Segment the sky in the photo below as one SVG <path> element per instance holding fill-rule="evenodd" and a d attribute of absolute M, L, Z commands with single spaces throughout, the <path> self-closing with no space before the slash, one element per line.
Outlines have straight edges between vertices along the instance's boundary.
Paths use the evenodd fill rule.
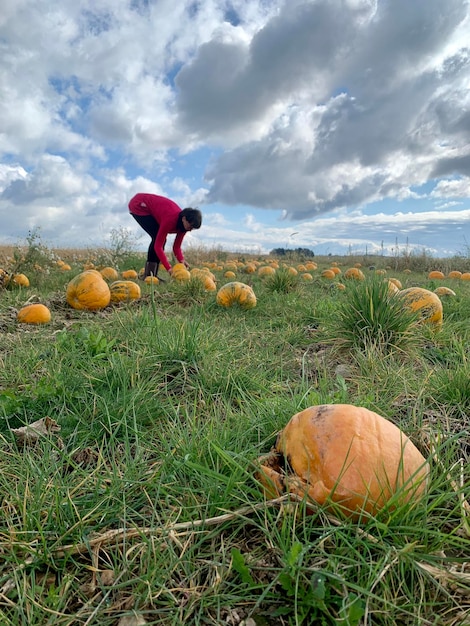
<path fill-rule="evenodd" d="M 438 257 L 470 254 L 470 6 L 465 0 L 59 0 L 2 0 L 0 19 L 0 244 L 18 244 L 34 231 L 50 247 L 90 247 L 106 245 L 118 233 L 124 233 L 144 251 L 150 241 L 128 213 L 128 200 L 139 191 L 167 196 L 183 207 L 198 207 L 203 213 L 202 228 L 187 234 L 184 248 L 203 247 L 263 255 L 275 248 L 309 248 L 317 254 L 427 254 Z"/>

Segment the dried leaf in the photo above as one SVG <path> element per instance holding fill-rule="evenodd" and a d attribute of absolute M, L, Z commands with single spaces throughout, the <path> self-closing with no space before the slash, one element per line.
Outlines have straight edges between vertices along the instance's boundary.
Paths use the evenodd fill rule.
<path fill-rule="evenodd" d="M 85 448 L 77 450 L 71 456 L 71 458 L 75 464 L 83 468 L 92 466 L 96 466 L 98 458 L 98 453 L 90 447 Z"/>
<path fill-rule="evenodd" d="M 115 580 L 115 574 L 114 570 L 110 569 L 106 569 L 108 570 L 102 570 L 99 574 L 99 578 L 101 582 L 102 585 L 106 586 L 110 586 L 114 584 Z"/>
<path fill-rule="evenodd" d="M 11 431 L 14 435 L 20 445 L 35 444 L 42 437 L 59 432 L 61 428 L 54 420 L 47 416 L 25 426 L 15 429 L 11 429 Z"/>

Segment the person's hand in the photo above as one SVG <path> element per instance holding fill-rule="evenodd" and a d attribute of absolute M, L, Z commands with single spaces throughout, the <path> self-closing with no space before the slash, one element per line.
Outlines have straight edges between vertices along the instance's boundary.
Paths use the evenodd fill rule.
<path fill-rule="evenodd" d="M 172 267 L 171 267 L 167 270 L 170 276 L 172 275 L 173 269 Z"/>
<path fill-rule="evenodd" d="M 183 261 L 183 263 L 186 268 L 187 269 L 189 270 L 190 269 L 190 265 L 185 261 Z"/>

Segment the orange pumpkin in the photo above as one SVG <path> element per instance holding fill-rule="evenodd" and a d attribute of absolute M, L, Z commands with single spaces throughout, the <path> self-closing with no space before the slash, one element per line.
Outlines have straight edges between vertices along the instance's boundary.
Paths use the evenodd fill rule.
<path fill-rule="evenodd" d="M 21 323 L 32 324 L 44 324 L 50 322 L 51 318 L 51 313 L 47 306 L 43 304 L 37 303 L 33 303 L 24 306 L 18 311 L 17 316 L 17 321 Z"/>
<path fill-rule="evenodd" d="M 97 310 L 102 309 L 109 305 L 111 297 L 110 289 L 100 272 L 93 270 L 86 270 L 73 278 L 69 283 L 66 290 L 66 300 L 69 305 L 75 309 L 82 310 Z"/>
<path fill-rule="evenodd" d="M 448 275 L 448 278 L 455 279 L 461 279 L 462 274 L 463 273 L 458 270 L 452 270 L 454 271 L 450 271 Z"/>
<path fill-rule="evenodd" d="M 305 265 L 307 271 L 312 271 L 317 269 L 317 264 L 314 262 L 307 262 Z"/>
<path fill-rule="evenodd" d="M 438 279 L 436 280 L 444 279 L 445 277 L 445 276 L 442 272 L 437 270 L 432 270 L 434 271 L 429 272 L 428 277 L 430 279 Z"/>
<path fill-rule="evenodd" d="M 171 277 L 175 280 L 179 282 L 188 282 L 191 278 L 191 274 L 184 264 L 178 263 L 173 266 L 172 271 Z"/>
<path fill-rule="evenodd" d="M 28 287 L 30 286 L 30 282 L 28 278 L 25 274 L 21 273 L 17 273 L 19 274 L 14 274 L 11 279 L 14 284 L 23 287 Z"/>
<path fill-rule="evenodd" d="M 344 278 L 350 280 L 348 279 L 359 280 L 365 280 L 365 278 L 364 274 L 359 268 L 360 264 L 356 264 L 354 267 L 347 269 L 345 273 L 344 274 Z"/>
<path fill-rule="evenodd" d="M 129 302 L 133 300 L 138 300 L 141 296 L 141 290 L 138 284 L 130 280 L 119 280 L 113 282 L 109 287 L 111 296 L 110 301 L 114 303 L 123 302 Z"/>
<path fill-rule="evenodd" d="M 133 280 L 138 278 L 138 274 L 136 270 L 132 269 L 130 269 L 121 272 L 121 277 L 126 280 Z"/>
<path fill-rule="evenodd" d="M 119 275 L 116 269 L 108 266 L 101 269 L 100 272 L 103 278 L 106 280 L 110 281 L 114 281 L 118 279 Z"/>
<path fill-rule="evenodd" d="M 274 275 L 276 273 L 276 269 L 274 267 L 270 266 L 262 266 L 258 268 L 258 272 L 257 272 L 259 277 L 265 277 Z"/>
<path fill-rule="evenodd" d="M 402 284 L 400 280 L 395 278 L 389 278 L 388 280 L 398 288 L 398 289 L 402 289 Z"/>
<path fill-rule="evenodd" d="M 236 304 L 245 310 L 251 309 L 255 307 L 257 302 L 256 296 L 253 290 L 250 286 L 240 282 L 234 281 L 222 286 L 217 293 L 216 300 L 217 304 L 226 308 L 230 307 Z"/>
<path fill-rule="evenodd" d="M 366 408 L 343 404 L 330 404 L 310 407 L 294 415 L 278 435 L 276 443 L 270 454 L 259 459 L 257 476 L 267 497 L 276 497 L 287 491 L 322 505 L 339 510 L 347 516 L 358 517 L 363 511 L 374 515 L 390 502 L 391 506 L 415 500 L 425 491 L 429 469 L 427 462 L 409 438 L 393 423 Z"/>
<path fill-rule="evenodd" d="M 331 280 L 335 279 L 336 275 L 333 269 L 326 269 L 322 271 L 321 276 L 326 279 Z"/>
<path fill-rule="evenodd" d="M 155 285 L 159 284 L 160 281 L 159 281 L 158 277 L 151 275 L 149 276 L 147 276 L 144 280 L 145 283 L 150 285 L 151 284 L 155 284 Z"/>
<path fill-rule="evenodd" d="M 441 297 L 456 296 L 456 294 L 453 290 L 449 288 L 444 286 L 440 286 L 434 290 L 434 293 Z"/>
<path fill-rule="evenodd" d="M 412 287 L 398 292 L 397 297 L 401 298 L 405 307 L 414 312 L 418 313 L 420 321 L 431 325 L 438 328 L 442 325 L 443 319 L 443 308 L 442 303 L 438 295 L 429 290 L 417 287 Z"/>

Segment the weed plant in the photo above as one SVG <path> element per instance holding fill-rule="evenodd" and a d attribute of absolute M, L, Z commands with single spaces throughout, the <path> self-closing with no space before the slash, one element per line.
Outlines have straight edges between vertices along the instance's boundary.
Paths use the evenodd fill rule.
<path fill-rule="evenodd" d="M 271 280 L 249 275 L 259 303 L 250 311 L 217 307 L 214 293 L 201 290 L 200 283 L 144 285 L 141 300 L 92 313 L 72 310 L 64 302 L 67 276 L 53 265 L 39 287 L 2 289 L 0 295 L 0 624 L 7 626 L 29 625 L 98 626 L 160 625 L 359 626 L 453 626 L 470 623 L 469 432 L 469 283 L 451 283 L 458 296 L 444 303 L 444 325 L 440 333 L 418 326 L 398 308 L 385 283 L 368 275 L 364 284 L 347 283 L 345 293 L 329 287 L 318 275 L 332 260 L 324 259 L 311 282 L 302 284 L 284 270 Z M 271 449 L 277 435 L 293 414 L 314 404 L 347 403 L 368 407 L 399 425 L 431 463 L 428 493 L 420 501 L 387 509 L 358 523 L 286 496 L 266 502 L 255 478 L 256 460 Z M 46 302 L 53 312 L 50 325 L 34 327 L 17 324 L 14 311 L 30 299 Z M 22 444 L 16 430 L 45 418 L 56 425 L 34 443 Z M 412 281 L 426 285 L 426 275 L 416 272 Z M 119 260 L 125 268 L 135 263 L 133 255 Z M 225 282 L 222 270 L 213 270 L 220 286 Z M 80 270 L 77 256 L 71 276 Z"/>

